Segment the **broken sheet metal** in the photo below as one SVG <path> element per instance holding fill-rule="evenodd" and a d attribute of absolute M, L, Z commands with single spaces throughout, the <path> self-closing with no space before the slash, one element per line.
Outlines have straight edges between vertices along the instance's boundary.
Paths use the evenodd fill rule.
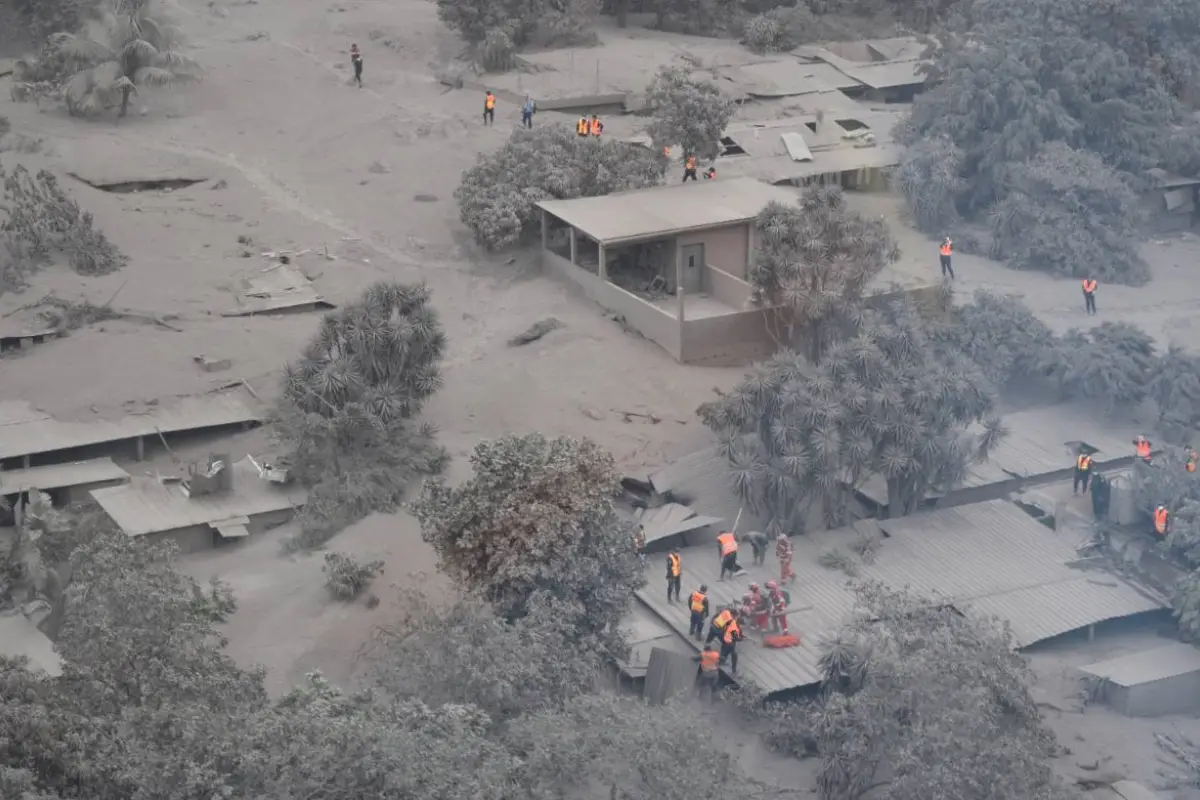
<path fill-rule="evenodd" d="M 644 528 L 647 544 L 712 525 L 717 525 L 723 522 L 722 518 L 707 516 L 700 516 L 691 508 L 678 503 L 668 503 L 662 506 L 645 510 L 638 521 Z"/>
<path fill-rule="evenodd" d="M 292 311 L 330 310 L 336 307 L 321 297 L 308 279 L 299 271 L 289 266 L 280 264 L 257 276 L 247 279 L 239 296 L 239 307 L 234 310 L 223 312 L 222 316 L 231 317 Z"/>

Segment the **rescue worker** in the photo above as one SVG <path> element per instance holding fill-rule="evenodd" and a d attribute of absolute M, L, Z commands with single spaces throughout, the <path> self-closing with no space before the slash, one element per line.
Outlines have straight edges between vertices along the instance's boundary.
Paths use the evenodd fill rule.
<path fill-rule="evenodd" d="M 689 179 L 693 181 L 697 180 L 696 170 L 697 166 L 697 158 L 693 155 L 688 155 L 685 160 L 685 167 L 683 179 L 683 182 L 687 182 Z"/>
<path fill-rule="evenodd" d="M 955 277 L 952 265 L 953 244 L 951 238 L 948 236 L 944 238 L 939 250 L 941 271 L 943 279 L 948 276 L 952 281 Z"/>
<path fill-rule="evenodd" d="M 667 590 L 668 604 L 680 599 L 682 567 L 680 554 L 673 549 L 667 555 Z"/>
<path fill-rule="evenodd" d="M 1097 286 L 1097 281 L 1093 278 L 1085 278 L 1082 282 L 1082 289 L 1085 301 L 1085 312 L 1089 315 L 1095 315 L 1096 311 L 1095 294 Z"/>
<path fill-rule="evenodd" d="M 782 532 L 777 535 L 776 544 L 776 553 L 777 557 L 780 562 L 780 581 L 784 583 L 789 583 L 795 579 L 795 574 L 792 569 L 793 549 L 792 541 Z"/>
<path fill-rule="evenodd" d="M 754 565 L 759 566 L 764 565 L 768 547 L 769 539 L 765 533 L 758 531 L 751 531 L 743 536 L 743 539 L 748 541 L 752 548 Z"/>
<path fill-rule="evenodd" d="M 484 124 L 487 125 L 494 124 L 494 115 L 496 100 L 494 94 L 488 89 L 485 95 L 485 101 L 483 114 Z"/>
<path fill-rule="evenodd" d="M 597 115 L 593 114 L 589 124 L 589 133 L 594 137 L 599 138 L 603 131 L 603 124 L 599 119 Z"/>
<path fill-rule="evenodd" d="M 581 116 L 577 122 L 576 128 L 577 136 L 585 139 L 590 133 L 590 125 L 586 116 Z"/>
<path fill-rule="evenodd" d="M 692 660 L 699 663 L 696 685 L 699 697 L 703 700 L 707 692 L 709 702 L 715 702 L 716 697 L 715 693 L 719 682 L 720 653 L 714 649 L 711 644 L 707 644 L 702 652 Z"/>
<path fill-rule="evenodd" d="M 646 542 L 644 527 L 639 524 L 633 536 L 633 546 L 636 554 L 640 557 L 644 558 Z"/>
<path fill-rule="evenodd" d="M 671 157 L 671 148 L 668 146 L 664 146 L 662 150 L 663 157 L 669 160 Z"/>
<path fill-rule="evenodd" d="M 1135 449 L 1135 456 L 1148 464 L 1151 463 L 1151 458 L 1152 446 L 1149 440 L 1144 435 L 1140 435 L 1133 442 Z"/>
<path fill-rule="evenodd" d="M 1193 473 L 1197 471 L 1197 467 L 1198 455 L 1196 449 L 1188 448 L 1187 459 L 1185 466 L 1186 470 Z"/>
<path fill-rule="evenodd" d="M 735 612 L 729 608 L 723 608 L 711 621 L 709 630 L 705 640 L 706 644 L 710 643 L 721 638 L 726 628 L 736 617 Z"/>
<path fill-rule="evenodd" d="M 350 56 L 354 74 L 354 81 L 359 88 L 362 88 L 363 60 L 361 53 L 358 48 L 357 44 L 352 44 L 350 51 Z"/>
<path fill-rule="evenodd" d="M 709 614 L 709 605 L 707 597 L 708 588 L 706 584 L 701 584 L 700 588 L 691 594 L 689 599 L 690 621 L 689 636 L 698 641 L 702 639 L 704 622 Z"/>
<path fill-rule="evenodd" d="M 748 621 L 752 621 L 756 612 L 756 606 L 754 596 L 751 592 L 746 592 L 742 597 L 741 603 L 737 615 L 740 620 Z"/>
<path fill-rule="evenodd" d="M 719 580 L 724 581 L 727 572 L 731 577 L 741 571 L 737 563 L 737 555 L 738 545 L 736 536 L 732 532 L 726 531 L 718 536 L 717 541 L 721 566 Z"/>
<path fill-rule="evenodd" d="M 726 627 L 723 634 L 719 660 L 719 664 L 729 660 L 731 667 L 730 671 L 731 675 L 736 675 L 738 662 L 736 648 L 737 643 L 744 638 L 738 621 L 734 619 Z"/>
<path fill-rule="evenodd" d="M 1155 509 L 1153 517 L 1155 533 L 1161 537 L 1165 537 L 1169 529 L 1169 513 L 1165 506 L 1160 505 Z"/>
<path fill-rule="evenodd" d="M 715 167 L 710 166 L 704 174 L 705 180 L 716 180 L 716 172 Z"/>
<path fill-rule="evenodd" d="M 1088 490 L 1090 475 L 1091 456 L 1082 451 L 1078 452 L 1074 473 L 1073 484 L 1073 494 L 1077 494 L 1082 486 L 1082 491 L 1086 494 Z"/>
<path fill-rule="evenodd" d="M 752 610 L 752 626 L 761 632 L 765 632 L 767 628 L 770 608 L 768 599 L 761 591 L 757 583 L 750 583 Z"/>
<path fill-rule="evenodd" d="M 784 635 L 789 635 L 789 627 L 786 612 L 789 603 L 789 599 L 786 593 L 780 589 L 775 581 L 769 581 L 766 585 L 769 604 L 770 628 L 772 632 L 780 632 Z"/>
<path fill-rule="evenodd" d="M 526 94 L 522 108 L 522 125 L 529 130 L 533 127 L 532 123 L 534 114 L 536 113 L 536 104 L 530 94 Z"/>

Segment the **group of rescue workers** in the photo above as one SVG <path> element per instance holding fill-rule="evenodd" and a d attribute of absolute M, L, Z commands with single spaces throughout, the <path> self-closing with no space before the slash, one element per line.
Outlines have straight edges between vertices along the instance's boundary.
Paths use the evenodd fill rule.
<path fill-rule="evenodd" d="M 1086 449 L 1080 448 L 1077 454 L 1073 482 L 1073 494 L 1088 492 L 1091 477 L 1092 463 L 1092 456 Z M 1168 534 L 1170 525 L 1170 512 L 1164 504 L 1158 504 L 1152 514 L 1154 533 L 1161 538 Z M 1135 458 L 1148 465 L 1153 463 L 1152 458 L 1153 445 L 1146 436 L 1140 435 L 1133 441 Z M 1194 448 L 1188 448 L 1185 468 L 1188 473 L 1196 473 L 1200 456 Z"/>
<path fill-rule="evenodd" d="M 701 694 L 711 694 L 718 684 L 720 667 L 728 661 L 732 675 L 737 673 L 737 644 L 745 639 L 745 628 L 763 635 L 775 634 L 785 637 L 790 636 L 787 612 L 791 601 L 790 594 L 781 584 L 790 584 L 796 577 L 792 567 L 794 551 L 791 540 L 781 532 L 775 539 L 775 552 L 780 565 L 780 579 L 765 582 L 765 590 L 756 583 L 750 584 L 740 603 L 721 607 L 711 615 L 708 585 L 702 584 L 690 594 L 687 601 L 690 618 L 689 636 L 701 642 L 705 623 L 711 617 L 703 651 L 694 659 L 699 665 L 697 680 Z M 732 532 L 724 532 L 718 536 L 717 544 L 721 581 L 744 573 L 738 562 L 738 536 Z M 673 548 L 666 557 L 667 598 L 669 603 L 680 602 L 683 570 L 682 556 Z M 751 532 L 740 537 L 751 544 L 756 565 L 764 565 L 770 538 L 761 532 Z M 645 540 L 644 530 L 639 527 L 634 536 L 635 551 L 644 556 Z"/>

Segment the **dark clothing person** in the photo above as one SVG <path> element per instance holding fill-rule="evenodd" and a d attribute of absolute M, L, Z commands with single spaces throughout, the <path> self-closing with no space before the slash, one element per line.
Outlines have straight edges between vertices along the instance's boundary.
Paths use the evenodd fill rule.
<path fill-rule="evenodd" d="M 1088 315 L 1096 315 L 1096 310 L 1095 294 L 1097 286 L 1097 282 L 1093 279 L 1086 279 L 1082 281 L 1082 288 L 1085 301 L 1085 310 Z"/>
<path fill-rule="evenodd" d="M 688 180 L 697 181 L 697 175 L 696 171 L 697 167 L 697 159 L 693 156 L 688 156 L 685 160 L 685 166 L 683 182 L 687 182 Z"/>
<path fill-rule="evenodd" d="M 483 120 L 485 125 L 494 124 L 495 97 L 489 90 L 485 96 L 485 104 L 483 112 Z"/>
<path fill-rule="evenodd" d="M 689 636 L 697 640 L 701 640 L 704 622 L 709 613 L 709 603 L 706 595 L 702 590 L 697 590 L 690 595 L 689 602 L 690 619 Z"/>
<path fill-rule="evenodd" d="M 765 564 L 765 560 L 768 550 L 769 542 L 769 538 L 765 533 L 757 531 L 753 531 L 746 534 L 744 539 L 748 540 L 752 548 L 753 554 L 753 561 L 755 565 L 761 566 Z"/>
<path fill-rule="evenodd" d="M 362 55 L 356 45 L 352 47 L 350 55 L 351 57 L 354 75 L 354 81 L 360 89 L 362 86 L 363 62 Z"/>

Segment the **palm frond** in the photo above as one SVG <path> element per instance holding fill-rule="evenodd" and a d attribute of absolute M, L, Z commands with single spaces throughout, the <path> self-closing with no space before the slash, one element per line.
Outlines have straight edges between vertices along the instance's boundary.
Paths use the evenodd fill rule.
<path fill-rule="evenodd" d="M 109 61 L 115 61 L 118 57 L 117 53 L 105 45 L 83 36 L 64 34 L 55 45 L 57 53 L 69 62 L 91 65 Z"/>
<path fill-rule="evenodd" d="M 182 79 L 169 70 L 157 67 L 146 66 L 139 68 L 134 72 L 131 85 L 154 86 L 168 86 Z"/>

